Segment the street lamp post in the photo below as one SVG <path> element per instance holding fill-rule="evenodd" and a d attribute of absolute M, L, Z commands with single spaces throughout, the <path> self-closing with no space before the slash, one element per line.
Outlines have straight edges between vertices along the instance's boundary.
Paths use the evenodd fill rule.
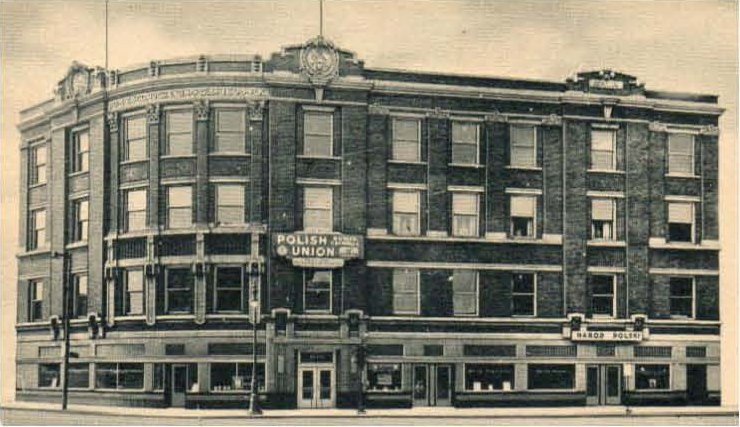
<path fill-rule="evenodd" d="M 262 411 L 259 404 L 257 373 L 257 325 L 260 320 L 260 304 L 259 297 L 260 275 L 260 266 L 256 261 L 250 264 L 249 272 L 250 282 L 250 291 L 249 306 L 250 322 L 252 325 L 252 351 L 253 355 L 249 414 L 252 415 L 261 415 Z"/>
<path fill-rule="evenodd" d="M 51 254 L 52 258 L 56 258 L 61 257 L 63 262 L 62 271 L 62 301 L 63 343 L 63 356 L 61 374 L 62 396 L 61 409 L 66 411 L 68 404 L 68 384 L 69 370 L 70 348 L 70 298 L 72 294 L 69 289 L 68 271 L 69 271 L 67 252 L 55 252 Z"/>

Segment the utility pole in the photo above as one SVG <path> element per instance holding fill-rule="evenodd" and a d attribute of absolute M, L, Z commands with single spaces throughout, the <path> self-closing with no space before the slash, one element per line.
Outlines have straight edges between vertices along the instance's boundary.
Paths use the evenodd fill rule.
<path fill-rule="evenodd" d="M 55 258 L 61 256 L 63 260 L 62 285 L 63 297 L 62 317 L 64 342 L 63 343 L 63 356 L 61 377 L 62 393 L 62 410 L 66 410 L 68 402 L 68 386 L 69 370 L 70 348 L 70 298 L 72 293 L 69 289 L 68 271 L 69 273 L 68 257 L 66 252 L 54 252 L 51 256 Z"/>

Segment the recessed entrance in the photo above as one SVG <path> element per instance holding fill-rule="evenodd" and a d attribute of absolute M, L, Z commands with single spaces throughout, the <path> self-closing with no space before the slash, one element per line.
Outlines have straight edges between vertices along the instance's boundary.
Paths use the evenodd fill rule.
<path fill-rule="evenodd" d="M 331 408 L 335 406 L 336 396 L 335 381 L 335 368 L 332 353 L 301 353 L 297 371 L 297 404 L 298 408 Z"/>
<path fill-rule="evenodd" d="M 620 365 L 587 365 L 587 405 L 617 405 L 621 404 L 622 383 L 622 370 Z"/>
<path fill-rule="evenodd" d="M 451 365 L 443 364 L 419 364 L 413 366 L 413 406 L 451 406 L 452 402 L 453 382 L 454 369 Z"/>

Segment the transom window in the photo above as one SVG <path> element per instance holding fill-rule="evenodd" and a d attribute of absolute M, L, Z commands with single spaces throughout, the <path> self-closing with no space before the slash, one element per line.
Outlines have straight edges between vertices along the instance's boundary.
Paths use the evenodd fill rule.
<path fill-rule="evenodd" d="M 394 314 L 408 314 L 415 315 L 419 314 L 419 271 L 415 269 L 394 269 L 392 278 L 393 282 L 393 310 Z"/>
<path fill-rule="evenodd" d="M 214 307 L 216 311 L 230 311 L 237 312 L 242 310 L 243 304 L 243 298 L 244 278 L 243 269 L 238 266 L 220 266 L 216 268 L 215 275 Z"/>
<path fill-rule="evenodd" d="M 96 389 L 143 389 L 144 379 L 144 363 L 96 363 L 95 367 Z"/>
<path fill-rule="evenodd" d="M 47 240 L 46 233 L 46 210 L 43 209 L 32 210 L 30 216 L 30 232 L 28 244 L 28 249 L 36 249 L 45 245 Z"/>
<path fill-rule="evenodd" d="M 193 297 L 194 277 L 190 267 L 185 268 L 170 268 L 166 270 L 166 299 L 165 303 L 167 313 L 191 313 L 193 309 Z"/>
<path fill-rule="evenodd" d="M 686 133 L 669 133 L 668 138 L 668 173 L 672 174 L 689 175 L 694 175 L 694 135 Z"/>
<path fill-rule="evenodd" d="M 303 153 L 306 156 L 323 157 L 329 157 L 333 155 L 333 116 L 331 112 L 308 111 L 304 111 L 304 148 Z"/>
<path fill-rule="evenodd" d="M 479 124 L 470 122 L 460 122 L 452 121 L 452 163 L 461 164 L 479 164 Z"/>
<path fill-rule="evenodd" d="M 191 186 L 172 186 L 168 188 L 167 197 L 167 212 L 168 228 L 185 228 L 192 226 L 192 207 L 193 199 Z"/>
<path fill-rule="evenodd" d="M 39 280 L 33 280 L 28 283 L 28 294 L 29 298 L 28 317 L 29 321 L 34 322 L 43 320 L 43 309 L 44 287 L 43 282 Z"/>
<path fill-rule="evenodd" d="M 478 226 L 479 210 L 478 194 L 463 192 L 452 193 L 452 205 L 453 223 L 452 232 L 453 236 L 470 237 L 477 237 L 479 234 Z"/>
<path fill-rule="evenodd" d="M 75 317 L 84 317 L 87 315 L 88 307 L 88 278 L 87 274 L 75 274 L 73 277 L 73 282 L 74 288 L 72 309 Z"/>
<path fill-rule="evenodd" d="M 238 184 L 220 184 L 216 186 L 216 221 L 221 224 L 241 224 L 245 222 L 245 189 L 244 185 Z"/>
<path fill-rule="evenodd" d="M 417 162 L 421 160 L 420 138 L 420 120 L 411 118 L 393 118 L 392 123 L 392 156 L 393 160 L 413 162 Z"/>
<path fill-rule="evenodd" d="M 89 170 L 89 132 L 86 130 L 73 133 L 72 138 L 72 151 L 71 155 L 72 161 L 72 172 L 81 172 Z"/>
<path fill-rule="evenodd" d="M 531 238 L 535 236 L 536 201 L 536 196 L 511 196 L 510 201 L 510 232 L 512 237 L 526 237 Z"/>
<path fill-rule="evenodd" d="M 615 170 L 616 168 L 615 144 L 616 138 L 616 132 L 608 130 L 592 130 L 591 135 L 591 168 L 595 170 Z"/>
<path fill-rule="evenodd" d="M 331 312 L 331 306 L 332 270 L 314 270 L 306 269 L 304 272 L 304 310 L 308 312 L 311 311 L 316 311 Z"/>
<path fill-rule="evenodd" d="M 612 275 L 593 275 L 591 278 L 591 289 L 592 293 L 591 304 L 591 311 L 593 316 L 604 316 L 613 317 L 616 315 L 615 298 L 615 286 L 616 276 Z"/>
<path fill-rule="evenodd" d="M 393 233 L 397 235 L 408 236 L 415 236 L 420 234 L 420 192 L 416 191 L 399 191 L 397 190 L 393 192 L 392 210 L 393 208 Z"/>
<path fill-rule="evenodd" d="M 303 220 L 304 230 L 317 231 L 333 231 L 333 217 L 332 213 L 333 207 L 333 191 L 331 187 L 304 187 L 304 215 Z"/>
<path fill-rule="evenodd" d="M 191 110 L 173 110 L 166 113 L 166 132 L 165 155 L 191 155 L 193 152 L 193 114 Z"/>
<path fill-rule="evenodd" d="M 668 202 L 668 240 L 678 242 L 694 242 L 694 204 L 689 202 Z"/>
<path fill-rule="evenodd" d="M 478 272 L 471 270 L 454 270 L 452 279 L 453 291 L 453 314 L 456 316 L 475 316 L 478 312 Z"/>
<path fill-rule="evenodd" d="M 514 389 L 515 370 L 513 365 L 485 364 L 465 364 L 465 390 L 477 392 L 496 391 L 510 391 Z"/>
<path fill-rule="evenodd" d="M 533 273 L 512 273 L 512 315 L 519 316 L 532 316 L 536 315 L 536 275 Z"/>
<path fill-rule="evenodd" d="M 30 149 L 30 171 L 29 184 L 32 185 L 45 183 L 47 180 L 47 160 L 48 150 L 47 145 L 44 144 L 35 146 Z"/>
<path fill-rule="evenodd" d="M 216 111 L 216 120 L 215 151 L 221 153 L 246 153 L 246 116 L 244 110 L 232 109 L 220 109 Z"/>
<path fill-rule="evenodd" d="M 124 120 L 124 140 L 122 158 L 125 161 L 135 161 L 144 160 L 148 157 L 146 139 L 147 131 L 147 124 L 145 116 L 130 117 Z"/>
<path fill-rule="evenodd" d="M 691 277 L 670 277 L 670 292 L 669 296 L 670 304 L 670 313 L 672 317 L 689 318 L 694 318 L 694 279 Z"/>
<path fill-rule="evenodd" d="M 125 213 L 124 224 L 126 231 L 142 230 L 146 228 L 147 206 L 147 192 L 144 188 L 138 190 L 130 190 L 125 193 L 126 205 L 125 203 L 126 209 Z"/>
<path fill-rule="evenodd" d="M 74 220 L 72 234 L 72 238 L 74 242 L 81 241 L 87 241 L 88 237 L 89 211 L 89 203 L 87 199 L 81 199 L 83 200 L 78 200 L 73 203 L 74 215 Z"/>
<path fill-rule="evenodd" d="M 142 268 L 133 268 L 124 270 L 123 279 L 123 302 L 122 313 L 126 315 L 139 315 L 144 314 L 144 303 L 145 299 L 144 295 L 144 273 Z"/>
<path fill-rule="evenodd" d="M 613 240 L 615 235 L 614 231 L 615 217 L 615 200 L 607 198 L 595 198 L 591 200 L 591 205 L 592 227 L 591 226 L 592 239 L 599 240 Z"/>
<path fill-rule="evenodd" d="M 536 127 L 532 125 L 516 124 L 510 125 L 510 165 L 516 167 L 537 167 L 536 152 Z"/>

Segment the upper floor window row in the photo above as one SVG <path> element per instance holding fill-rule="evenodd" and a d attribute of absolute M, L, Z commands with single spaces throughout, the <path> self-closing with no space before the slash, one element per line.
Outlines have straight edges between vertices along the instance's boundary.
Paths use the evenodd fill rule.
<path fill-rule="evenodd" d="M 333 113 L 328 111 L 316 111 L 310 110 L 303 113 L 303 155 L 313 157 L 331 157 L 334 155 L 333 126 Z"/>
<path fill-rule="evenodd" d="M 172 110 L 166 112 L 166 136 L 164 151 L 164 155 L 181 156 L 193 155 L 193 136 L 194 122 L 192 110 L 188 109 L 183 110 Z"/>
<path fill-rule="evenodd" d="M 47 179 L 48 146 L 46 144 L 42 144 L 31 147 L 29 151 L 29 185 L 33 185 L 46 183 Z"/>
<path fill-rule="evenodd" d="M 667 154 L 668 162 L 668 173 L 674 175 L 686 175 L 690 176 L 694 175 L 695 154 L 695 146 L 694 135 L 687 133 L 669 133 L 668 140 Z"/>
<path fill-rule="evenodd" d="M 89 170 L 89 153 L 90 149 L 89 138 L 89 130 L 81 130 L 73 133 L 71 140 L 71 173 L 80 172 L 84 172 Z"/>

